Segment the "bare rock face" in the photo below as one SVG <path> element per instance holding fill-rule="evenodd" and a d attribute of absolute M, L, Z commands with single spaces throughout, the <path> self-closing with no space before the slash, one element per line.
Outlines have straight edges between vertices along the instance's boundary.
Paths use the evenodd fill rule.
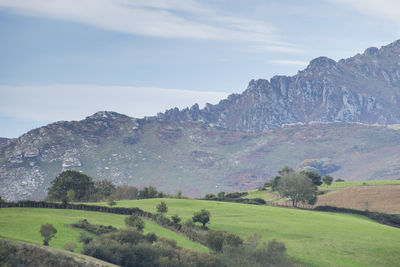
<path fill-rule="evenodd" d="M 208 104 L 202 109 L 197 105 L 181 110 L 174 108 L 158 114 L 157 119 L 165 121 L 197 121 L 204 122 L 228 129 L 252 132 L 256 132 L 279 127 L 286 124 L 317 122 L 358 122 L 370 124 L 395 124 L 400 122 L 400 40 L 379 49 L 374 47 L 366 49 L 364 53 L 338 62 L 326 57 L 320 57 L 311 61 L 308 67 L 292 77 L 284 76 L 276 76 L 269 80 L 260 79 L 251 81 L 245 91 L 241 94 L 234 94 L 214 105 Z"/>

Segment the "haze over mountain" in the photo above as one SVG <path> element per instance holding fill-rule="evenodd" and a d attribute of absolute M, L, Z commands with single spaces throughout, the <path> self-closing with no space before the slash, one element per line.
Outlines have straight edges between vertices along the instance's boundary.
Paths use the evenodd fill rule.
<path fill-rule="evenodd" d="M 138 186 L 153 185 L 170 193 L 175 193 L 181 188 L 186 195 L 197 196 L 212 192 L 242 190 L 260 185 L 276 174 L 283 165 L 309 169 L 347 179 L 377 179 L 400 178 L 400 132 L 393 127 L 360 125 L 353 122 L 368 124 L 400 124 L 400 40 L 379 49 L 370 47 L 364 53 L 338 62 L 322 57 L 312 60 L 307 68 L 293 77 L 275 76 L 269 81 L 262 79 L 250 82 L 248 88 L 241 94 L 235 94 L 215 105 L 209 105 L 200 110 L 198 105 L 182 110 L 172 109 L 155 117 L 137 119 L 113 112 L 99 112 L 81 121 L 58 122 L 30 131 L 16 139 L 0 139 L 0 195 L 9 200 L 44 197 L 50 181 L 64 169 L 78 169 L 98 179 L 109 178 L 117 184 L 127 183 Z M 287 124 L 304 124 L 282 127 Z"/>

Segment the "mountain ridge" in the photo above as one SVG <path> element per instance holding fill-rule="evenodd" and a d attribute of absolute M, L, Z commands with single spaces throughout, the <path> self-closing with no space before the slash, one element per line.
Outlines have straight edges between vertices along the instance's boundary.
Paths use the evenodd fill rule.
<path fill-rule="evenodd" d="M 259 132 L 263 130 L 280 127 L 286 124 L 315 122 L 359 122 L 371 124 L 395 124 L 400 123 L 400 40 L 379 48 L 373 47 L 367 48 L 363 53 L 337 62 L 327 57 L 320 57 L 313 59 L 305 69 L 292 76 L 277 75 L 268 80 L 263 79 L 251 80 L 246 90 L 240 94 L 232 94 L 215 105 L 208 104 L 202 109 L 196 104 L 189 108 L 181 110 L 173 108 L 148 119 L 156 119 L 162 121 L 196 121 L 214 124 L 227 129 L 251 132 Z"/>
<path fill-rule="evenodd" d="M 139 187 L 153 185 L 169 193 L 175 193 L 180 189 L 188 196 L 201 196 L 206 193 L 229 192 L 257 187 L 275 175 L 282 166 L 287 165 L 301 169 L 307 169 L 349 180 L 400 179 L 400 131 L 395 127 L 384 127 L 389 124 L 400 123 L 400 40 L 381 48 L 369 48 L 353 57 L 337 61 L 324 57 L 315 58 L 304 70 L 293 76 L 275 76 L 270 79 L 251 80 L 246 90 L 240 94 L 232 94 L 215 105 L 208 104 L 201 110 L 197 104 L 182 110 L 175 108 L 153 117 L 138 119 L 110 111 L 100 111 L 80 121 L 60 121 L 29 131 L 16 139 L 0 139 L 0 195 L 6 200 L 37 199 L 44 197 L 51 180 L 64 170 L 75 169 L 89 174 L 95 179 L 109 178 L 116 184 L 131 184 Z"/>

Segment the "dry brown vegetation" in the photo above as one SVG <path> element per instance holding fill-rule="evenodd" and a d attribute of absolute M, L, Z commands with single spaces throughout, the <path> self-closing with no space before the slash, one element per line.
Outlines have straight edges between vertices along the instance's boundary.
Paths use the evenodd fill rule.
<path fill-rule="evenodd" d="M 321 205 L 325 205 L 348 208 L 362 210 L 374 211 L 392 214 L 400 214 L 400 185 L 382 185 L 378 186 L 363 186 L 351 187 L 324 195 L 319 196 L 316 206 Z"/>

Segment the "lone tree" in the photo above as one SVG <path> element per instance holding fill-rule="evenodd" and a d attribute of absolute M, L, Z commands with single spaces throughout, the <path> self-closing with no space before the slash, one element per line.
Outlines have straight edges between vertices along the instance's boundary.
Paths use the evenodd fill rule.
<path fill-rule="evenodd" d="M 202 227 L 205 228 L 207 227 L 205 226 L 210 220 L 210 216 L 211 216 L 209 211 L 204 209 L 200 210 L 202 211 L 196 212 L 195 212 L 193 217 L 192 219 L 194 223 L 197 222 L 198 222 L 202 223 Z"/>
<path fill-rule="evenodd" d="M 134 214 L 125 218 L 125 224 L 128 226 L 133 227 L 140 231 L 144 230 L 145 224 L 142 218 L 135 214 Z"/>
<path fill-rule="evenodd" d="M 165 202 L 163 201 L 161 201 L 156 207 L 158 212 L 162 214 L 164 214 L 168 212 L 168 208 Z"/>
<path fill-rule="evenodd" d="M 318 194 L 318 190 L 316 185 L 305 175 L 301 173 L 292 172 L 285 175 L 280 178 L 277 188 L 277 190 L 281 196 L 289 198 L 292 202 L 292 207 L 297 207 L 299 203 L 315 203 Z"/>
<path fill-rule="evenodd" d="M 329 186 L 331 185 L 333 181 L 333 177 L 332 177 L 328 175 L 327 175 L 322 178 L 322 179 L 324 183 L 328 186 Z"/>
<path fill-rule="evenodd" d="M 49 241 L 54 237 L 57 232 L 57 231 L 53 226 L 53 225 L 46 223 L 48 224 L 45 224 L 41 225 L 40 233 L 43 238 L 43 244 L 44 246 L 48 246 L 49 245 Z"/>
<path fill-rule="evenodd" d="M 75 198 L 70 201 L 88 201 L 94 191 L 94 183 L 91 177 L 89 176 L 74 170 L 67 170 L 59 174 L 51 183 L 51 185 L 48 190 L 48 198 L 51 200 L 67 202 L 68 200 L 67 192 L 72 189 L 74 193 L 73 196 Z"/>

